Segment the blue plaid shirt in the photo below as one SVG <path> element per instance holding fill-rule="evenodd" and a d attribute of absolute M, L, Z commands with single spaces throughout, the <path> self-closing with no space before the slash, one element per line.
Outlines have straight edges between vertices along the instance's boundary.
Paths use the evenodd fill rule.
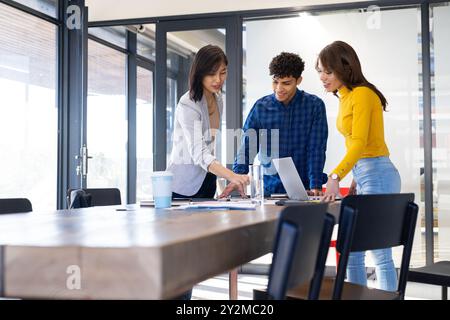
<path fill-rule="evenodd" d="M 271 162 L 272 158 L 292 157 L 297 170 L 306 189 L 321 189 L 323 184 L 327 182 L 327 175 L 323 173 L 328 134 L 328 130 L 325 106 L 322 100 L 316 96 L 297 89 L 295 96 L 287 106 L 278 101 L 273 94 L 263 97 L 256 102 L 250 112 L 243 127 L 244 133 L 240 147 L 232 168 L 235 173 L 246 174 L 249 170 L 248 166 L 258 152 L 259 159 L 264 168 L 264 190 L 266 196 L 274 193 L 286 193 L 279 177 Z M 277 135 L 279 144 L 276 142 Z"/>

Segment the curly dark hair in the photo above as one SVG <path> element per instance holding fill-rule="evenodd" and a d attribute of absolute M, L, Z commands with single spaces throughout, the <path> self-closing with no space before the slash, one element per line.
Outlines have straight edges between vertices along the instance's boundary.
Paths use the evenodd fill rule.
<path fill-rule="evenodd" d="M 269 66 L 270 75 L 275 77 L 282 78 L 292 76 L 297 80 L 301 75 L 304 70 L 304 66 L 305 66 L 304 62 L 299 55 L 293 53 L 283 52 L 282 53 L 273 58 Z"/>

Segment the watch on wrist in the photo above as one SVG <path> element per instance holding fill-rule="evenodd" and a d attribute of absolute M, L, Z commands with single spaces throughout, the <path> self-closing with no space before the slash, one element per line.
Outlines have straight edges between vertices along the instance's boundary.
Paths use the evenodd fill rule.
<path fill-rule="evenodd" d="M 339 181 L 339 177 L 336 173 L 332 173 L 329 177 L 334 180 L 335 180 Z"/>

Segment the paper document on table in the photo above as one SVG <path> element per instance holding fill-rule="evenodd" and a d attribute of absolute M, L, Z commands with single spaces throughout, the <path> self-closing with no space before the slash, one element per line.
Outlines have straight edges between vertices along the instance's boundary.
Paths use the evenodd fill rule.
<path fill-rule="evenodd" d="M 180 206 L 176 209 L 183 209 L 187 210 L 194 209 L 199 209 L 222 210 L 256 210 L 256 203 L 252 203 L 249 201 L 221 201 L 205 201 L 203 202 L 199 202 L 195 203 L 195 202 L 188 205 Z"/>
<path fill-rule="evenodd" d="M 171 206 L 180 206 L 187 205 L 192 201 L 189 199 L 185 199 L 187 200 L 172 200 Z M 154 207 L 154 200 L 152 199 L 148 200 L 141 200 L 140 202 L 140 206 L 143 207 Z"/>

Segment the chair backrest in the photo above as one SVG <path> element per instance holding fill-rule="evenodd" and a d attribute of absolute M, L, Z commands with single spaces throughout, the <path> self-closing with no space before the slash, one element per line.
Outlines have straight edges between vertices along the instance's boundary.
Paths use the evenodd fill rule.
<path fill-rule="evenodd" d="M 87 188 L 85 189 L 69 189 L 67 194 L 69 202 L 69 208 L 72 204 L 76 205 L 71 208 L 82 207 L 98 206 L 117 205 L 121 205 L 121 197 L 120 190 L 116 188 Z M 80 196 L 80 201 L 74 204 L 74 200 L 72 197 L 73 191 L 81 191 L 73 193 Z"/>
<path fill-rule="evenodd" d="M 68 191 L 67 200 L 68 208 L 70 209 L 83 208 L 91 207 L 92 200 L 92 196 L 82 189 L 75 189 L 73 190 L 69 189 Z"/>
<path fill-rule="evenodd" d="M 273 258 L 269 274 L 269 280 L 267 292 L 271 299 L 285 299 L 287 291 L 292 288 L 305 283 L 310 282 L 310 287 L 308 299 L 318 299 L 324 272 L 326 259 L 328 252 L 329 244 L 335 222 L 333 216 L 326 213 L 327 208 L 327 204 L 312 204 L 305 206 L 291 206 L 284 209 L 280 216 L 273 253 Z"/>
<path fill-rule="evenodd" d="M 28 199 L 24 198 L 10 198 L 8 199 L 0 199 L 0 214 L 17 213 L 27 212 L 31 212 L 32 210 L 32 205 L 30 201 Z"/>
<path fill-rule="evenodd" d="M 340 254 L 338 268 L 333 295 L 333 299 L 340 299 L 342 292 L 345 275 L 348 259 L 350 252 L 362 251 L 394 247 L 402 245 L 403 249 L 398 288 L 398 292 L 401 298 L 403 298 L 406 285 L 407 274 L 410 260 L 415 227 L 417 219 L 418 207 L 414 202 L 414 194 L 410 193 L 400 194 L 358 195 L 344 197 L 342 201 L 339 222 L 339 228 L 336 249 Z"/>

